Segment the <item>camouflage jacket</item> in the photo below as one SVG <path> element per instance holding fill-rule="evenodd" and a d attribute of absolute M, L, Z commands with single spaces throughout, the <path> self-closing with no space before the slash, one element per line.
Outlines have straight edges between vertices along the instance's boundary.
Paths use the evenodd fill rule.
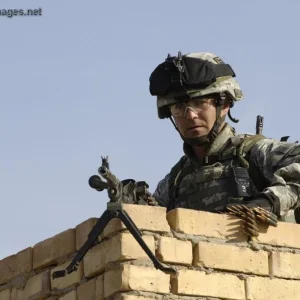
<path fill-rule="evenodd" d="M 251 178 L 252 197 L 259 193 L 270 193 L 279 200 L 281 221 L 287 221 L 294 222 L 293 213 L 294 209 L 299 206 L 300 184 L 300 145 L 295 143 L 282 142 L 268 137 L 257 142 L 252 148 L 247 159 L 249 163 L 249 170 L 256 169 L 256 178 Z M 186 159 L 184 166 L 195 165 L 196 167 L 194 172 L 184 177 L 179 185 L 179 193 L 184 192 L 186 188 L 192 181 L 197 182 L 196 178 L 200 176 L 208 168 L 195 158 L 191 149 L 186 143 L 183 147 Z M 245 135 L 237 135 L 232 127 L 226 124 L 220 133 L 210 146 L 207 152 L 207 156 L 217 156 L 221 149 L 224 151 L 224 147 L 232 137 L 241 137 Z M 168 207 L 170 199 L 169 182 L 170 172 L 158 184 L 153 196 L 160 206 Z M 200 203 L 212 203 L 221 195 L 206 193 L 204 197 L 198 197 L 197 201 Z M 209 182 L 203 183 L 209 186 L 215 186 L 219 184 L 217 179 L 212 178 Z M 253 180 L 266 182 L 263 189 L 259 190 Z M 206 210 L 205 206 L 201 205 L 195 209 Z M 178 207 L 188 207 L 182 202 Z M 224 171 L 227 166 L 223 166 Z M 227 196 L 225 192 L 221 194 Z"/>

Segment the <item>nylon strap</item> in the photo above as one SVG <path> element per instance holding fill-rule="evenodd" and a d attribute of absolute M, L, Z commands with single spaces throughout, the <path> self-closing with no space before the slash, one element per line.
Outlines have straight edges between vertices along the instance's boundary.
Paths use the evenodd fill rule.
<path fill-rule="evenodd" d="M 238 148 L 238 157 L 242 167 L 249 169 L 249 163 L 245 158 L 254 145 L 259 141 L 265 138 L 263 135 L 258 135 L 258 134 L 256 135 L 246 136 Z"/>

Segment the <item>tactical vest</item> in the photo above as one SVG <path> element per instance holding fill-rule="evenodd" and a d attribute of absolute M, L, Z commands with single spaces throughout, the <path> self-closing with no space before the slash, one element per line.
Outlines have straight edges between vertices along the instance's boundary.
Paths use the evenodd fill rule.
<path fill-rule="evenodd" d="M 253 196 L 257 192 L 262 191 L 268 184 L 257 169 L 252 166 L 250 171 L 247 158 L 252 147 L 260 140 L 266 138 L 261 135 L 247 135 L 243 136 L 235 136 L 230 139 L 230 145 L 223 150 L 219 154 L 205 157 L 204 164 L 199 170 L 192 164 L 185 166 L 188 158 L 184 155 L 180 160 L 171 170 L 169 177 L 169 194 L 170 202 L 167 208 L 168 211 L 177 207 L 207 211 L 213 211 L 216 207 L 225 205 L 231 202 L 241 201 L 245 198 Z"/>

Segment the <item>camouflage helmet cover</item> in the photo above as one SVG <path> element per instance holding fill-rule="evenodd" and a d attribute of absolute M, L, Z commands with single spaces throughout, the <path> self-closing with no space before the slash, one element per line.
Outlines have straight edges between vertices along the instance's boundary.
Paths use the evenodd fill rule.
<path fill-rule="evenodd" d="M 207 95 L 224 93 L 228 95 L 230 99 L 234 101 L 238 101 L 243 98 L 243 94 L 238 82 L 234 79 L 235 75 L 232 69 L 233 75 L 228 75 L 216 77 L 212 83 L 207 86 L 199 88 L 190 88 L 185 90 L 185 94 L 189 97 L 184 99 L 177 96 L 175 92 L 170 91 L 164 95 L 157 95 L 157 106 L 159 118 L 164 118 L 168 117 L 168 109 L 166 109 L 169 105 L 190 99 Z M 212 53 L 206 52 L 199 52 L 195 53 L 189 53 L 182 56 L 184 57 L 197 59 L 208 62 L 213 65 L 224 65 L 224 62 L 219 57 Z M 229 65 L 225 65 L 230 67 Z"/>

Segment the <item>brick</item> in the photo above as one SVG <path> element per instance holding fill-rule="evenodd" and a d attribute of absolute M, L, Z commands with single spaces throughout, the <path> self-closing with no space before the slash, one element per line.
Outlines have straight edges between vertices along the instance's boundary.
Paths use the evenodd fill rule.
<path fill-rule="evenodd" d="M 56 271 L 60 270 L 64 270 L 69 264 L 72 261 L 69 261 L 52 269 L 51 270 L 51 289 L 53 290 L 58 289 L 56 290 L 61 290 L 70 286 L 76 284 L 80 282 L 83 275 L 83 266 L 82 261 L 79 265 L 78 269 L 75 271 L 63 277 L 53 279 L 52 274 Z"/>
<path fill-rule="evenodd" d="M 41 242 L 37 244 L 33 247 L 33 268 L 35 269 L 44 267 L 52 265 L 56 263 L 58 258 L 68 255 L 76 251 L 75 246 L 75 229 L 69 229 Z"/>
<path fill-rule="evenodd" d="M 272 252 L 271 255 L 271 275 L 284 278 L 299 279 L 300 279 L 300 254 L 287 253 L 279 252 Z"/>
<path fill-rule="evenodd" d="M 122 261 L 130 259 L 136 259 L 149 257 L 147 255 L 134 238 L 131 234 L 124 232 L 125 233 L 120 233 L 112 238 L 97 245 L 88 252 L 84 258 L 84 273 L 85 277 L 92 277 L 102 272 L 104 268 L 109 262 Z M 145 235 L 144 234 L 143 239 L 146 243 L 152 252 L 155 253 L 155 246 L 154 237 Z"/>
<path fill-rule="evenodd" d="M 267 244 L 275 246 L 279 246 L 296 248 L 300 248 L 300 238 L 299 240 L 300 232 L 300 228 L 299 224 L 290 223 L 284 222 L 278 222 L 278 226 L 274 227 L 260 224 L 259 228 L 259 232 L 258 241 L 260 243 Z"/>
<path fill-rule="evenodd" d="M 76 226 L 75 230 L 76 232 L 76 250 L 79 250 L 84 243 L 85 243 L 88 238 L 88 235 L 98 219 L 96 218 L 91 218 L 83 222 Z"/>
<path fill-rule="evenodd" d="M 0 292 L 0 300 L 10 300 L 11 298 L 11 292 L 8 288 L 7 290 L 4 290 Z"/>
<path fill-rule="evenodd" d="M 190 265 L 192 264 L 193 257 L 193 253 L 192 244 L 190 241 L 185 241 L 179 240 L 175 238 L 165 237 L 161 237 L 159 241 L 158 250 L 158 255 L 161 261 L 165 262 L 166 263 L 176 263 Z"/>
<path fill-rule="evenodd" d="M 0 261 L 0 285 L 13 278 L 21 274 L 26 272 L 30 272 L 32 269 L 32 248 L 28 248 L 18 252 L 18 253 L 5 258 Z"/>
<path fill-rule="evenodd" d="M 140 230 L 144 230 L 160 232 L 170 232 L 170 228 L 166 219 L 166 208 L 157 206 L 158 207 L 152 206 L 143 205 L 127 204 L 123 204 L 124 209 L 131 218 L 138 228 Z M 112 219 L 107 225 L 103 231 L 103 236 L 105 237 L 114 232 L 126 229 L 123 223 L 118 219 Z"/>
<path fill-rule="evenodd" d="M 201 296 L 231 299 L 238 300 L 245 300 L 244 281 L 238 278 L 237 276 L 229 274 L 216 273 L 206 274 L 205 272 L 193 270 L 179 270 L 178 277 L 172 281 L 172 292 L 176 294 L 184 295 Z"/>
<path fill-rule="evenodd" d="M 64 295 L 57 300 L 77 300 L 77 294 L 75 290 L 72 290 L 72 291 Z"/>
<path fill-rule="evenodd" d="M 84 283 L 77 287 L 77 300 L 95 300 L 96 283 L 96 279 L 92 279 Z"/>
<path fill-rule="evenodd" d="M 16 299 L 19 300 L 30 300 L 43 299 L 50 295 L 50 283 L 49 272 L 48 270 L 44 272 L 34 276 L 34 277 L 29 278 L 24 289 L 17 289 L 16 292 Z"/>
<path fill-rule="evenodd" d="M 272 279 L 260 277 L 251 277 L 246 279 L 247 300 L 270 300 L 268 299 L 277 300 L 299 300 L 300 290 L 300 281 L 292 280 L 276 279 Z"/>
<path fill-rule="evenodd" d="M 164 273 L 154 268 L 131 265 L 123 265 L 120 269 L 111 271 L 104 273 L 104 296 L 105 298 L 118 292 L 126 291 L 130 291 L 134 290 L 143 291 L 158 293 L 169 293 L 169 289 L 170 275 Z"/>
<path fill-rule="evenodd" d="M 174 209 L 167 213 L 167 219 L 172 229 L 177 232 L 186 234 L 206 236 L 207 237 L 212 237 L 230 240 L 235 241 L 247 241 L 247 236 L 243 233 L 242 228 L 242 221 L 235 217 L 231 216 L 212 213 L 201 211 L 191 210 L 182 208 Z"/>
<path fill-rule="evenodd" d="M 242 272 L 263 275 L 269 275 L 268 252 L 260 250 L 258 251 L 254 251 L 248 248 L 229 245 L 218 244 L 200 241 L 194 249 L 194 260 L 193 265 L 198 266 L 202 266 L 212 268 Z"/>
<path fill-rule="evenodd" d="M 100 300 L 104 299 L 104 274 L 101 275 L 96 278 L 96 285 L 95 300 Z"/>

